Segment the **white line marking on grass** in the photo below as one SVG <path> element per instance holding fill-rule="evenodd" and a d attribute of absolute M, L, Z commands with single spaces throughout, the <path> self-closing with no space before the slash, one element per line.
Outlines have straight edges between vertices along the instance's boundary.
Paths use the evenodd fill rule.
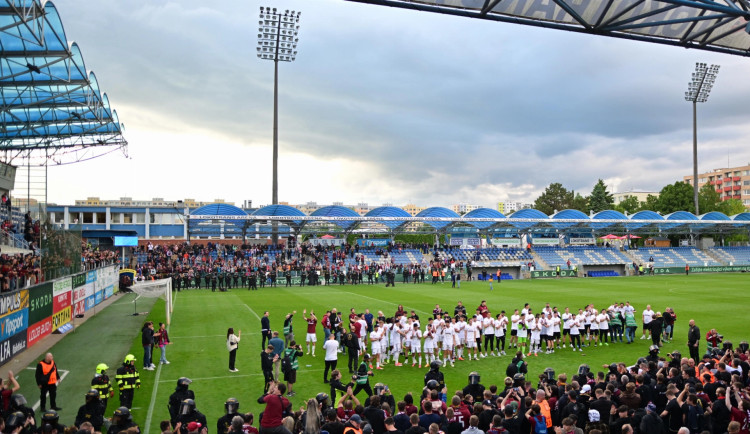
<path fill-rule="evenodd" d="M 154 405 L 156 401 L 156 398 L 161 370 L 163 365 L 160 363 L 156 371 L 151 397 L 150 403 L 148 409 L 145 426 L 144 434 L 149 434 L 151 422 L 153 414 Z M 176 299 L 177 295 L 176 292 L 173 296 L 172 305 L 173 309 Z M 171 324 L 166 326 L 167 332 L 169 332 Z"/>
<path fill-rule="evenodd" d="M 260 318 L 255 311 L 246 304 L 243 303 L 244 306 L 259 320 L 260 320 Z"/>
<path fill-rule="evenodd" d="M 395 303 L 363 295 L 347 291 L 341 291 L 341 292 L 369 299 L 396 306 L 400 305 L 398 304 L 400 303 Z M 427 315 L 432 315 L 432 313 L 430 313 L 420 310 L 416 309 L 412 309 L 408 306 L 404 306 L 405 311 L 406 310 L 414 310 L 415 312 L 419 312 L 424 314 Z"/>
<path fill-rule="evenodd" d="M 62 370 L 58 369 L 59 370 L 57 371 L 62 373 L 59 379 L 58 380 L 58 384 L 62 382 L 68 374 L 70 372 L 66 370 Z M 34 404 L 32 408 L 35 412 L 36 411 L 40 408 L 40 404 L 41 404 L 40 400 L 37 400 L 35 404 Z M 35 368 L 28 367 L 25 369 L 36 370 L 36 368 Z"/>
<path fill-rule="evenodd" d="M 190 378 L 194 381 L 203 380 L 209 380 L 229 378 L 238 378 L 245 377 L 258 376 L 265 375 L 262 373 L 253 373 L 249 374 L 243 374 L 222 376 L 218 376 L 197 378 Z M 321 368 L 319 369 L 298 370 L 297 372 L 301 373 L 308 372 L 317 372 L 325 370 Z M 168 383 L 178 381 L 171 379 L 169 380 L 159 380 L 163 383 Z"/>

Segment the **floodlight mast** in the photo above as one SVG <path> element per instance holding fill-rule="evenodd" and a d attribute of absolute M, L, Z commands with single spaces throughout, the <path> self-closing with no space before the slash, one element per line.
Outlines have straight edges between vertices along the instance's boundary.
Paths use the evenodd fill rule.
<path fill-rule="evenodd" d="M 278 67 L 278 61 L 292 62 L 296 59 L 299 28 L 299 23 L 301 12 L 285 10 L 283 13 L 275 8 L 260 6 L 257 55 L 259 59 L 274 60 L 274 93 L 273 116 L 273 145 L 272 168 L 272 204 L 278 204 Z M 272 242 L 275 247 L 278 243 L 278 224 L 274 221 L 272 225 Z"/>
<path fill-rule="evenodd" d="M 696 64 L 696 70 L 692 75 L 692 79 L 688 86 L 688 90 L 685 94 L 685 100 L 691 102 L 693 107 L 693 180 L 694 198 L 695 214 L 699 216 L 698 185 L 697 141 L 697 103 L 705 103 L 715 82 L 720 66 L 715 64 L 708 66 L 704 63 L 696 63 Z"/>

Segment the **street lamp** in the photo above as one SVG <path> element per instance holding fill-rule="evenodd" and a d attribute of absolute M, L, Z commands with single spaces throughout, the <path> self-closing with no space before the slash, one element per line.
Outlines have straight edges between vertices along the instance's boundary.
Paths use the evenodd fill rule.
<path fill-rule="evenodd" d="M 280 9 L 260 6 L 257 55 L 259 59 L 274 60 L 274 95 L 273 118 L 273 146 L 272 169 L 272 204 L 278 204 L 278 65 L 279 61 L 291 62 L 295 60 L 297 52 L 300 12 L 286 10 L 282 13 Z M 278 242 L 278 224 L 274 221 L 273 225 L 272 238 L 275 247 Z"/>
<path fill-rule="evenodd" d="M 698 174 L 697 151 L 697 103 L 706 101 L 715 82 L 719 69 L 719 65 L 715 65 L 707 66 L 706 63 L 696 63 L 696 70 L 692 75 L 692 79 L 688 86 L 688 90 L 685 94 L 685 100 L 691 102 L 693 106 L 693 177 L 695 215 L 699 215 L 698 190 Z"/>

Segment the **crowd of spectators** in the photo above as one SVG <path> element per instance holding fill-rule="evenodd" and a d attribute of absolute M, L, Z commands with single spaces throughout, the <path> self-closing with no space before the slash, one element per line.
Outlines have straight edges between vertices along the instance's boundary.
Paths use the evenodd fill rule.
<path fill-rule="evenodd" d="M 7 292 L 31 286 L 36 284 L 43 280 L 41 274 L 40 261 L 40 257 L 30 253 L 28 254 L 19 253 L 17 254 L 0 254 L 0 292 Z"/>

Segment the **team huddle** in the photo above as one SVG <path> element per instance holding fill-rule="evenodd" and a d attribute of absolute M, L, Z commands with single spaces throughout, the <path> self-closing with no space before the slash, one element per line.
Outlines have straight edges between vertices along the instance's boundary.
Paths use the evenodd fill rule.
<path fill-rule="evenodd" d="M 635 309 L 628 303 L 615 303 L 607 308 L 598 310 L 591 304 L 573 313 L 567 306 L 562 313 L 548 303 L 538 314 L 527 304 L 521 309 L 516 309 L 507 317 L 505 309 L 493 316 L 484 300 L 476 309 L 476 315 L 467 315 L 465 306 L 459 301 L 452 315 L 436 305 L 431 318 L 425 322 L 412 310 L 408 315 L 401 304 L 393 317 L 386 318 L 381 310 L 375 317 L 368 311 L 358 314 L 352 309 L 349 318 L 349 329 L 359 342 L 359 354 L 365 354 L 369 342 L 371 359 L 375 369 L 381 369 L 391 361 L 396 366 L 403 366 L 411 358 L 413 366 L 422 367 L 442 358 L 443 366 L 452 365 L 457 360 L 476 360 L 490 356 L 504 356 L 508 337 L 507 346 L 535 356 L 544 350 L 546 354 L 554 353 L 556 349 L 565 348 L 569 345 L 575 351 L 583 351 L 583 347 L 603 345 L 609 345 L 609 341 L 622 343 L 624 330 L 629 343 L 633 340 L 637 325 L 634 317 Z M 315 350 L 317 317 L 306 317 L 308 353 L 312 345 L 313 356 Z M 341 331 L 329 325 L 341 315 L 334 308 L 323 317 L 323 324 L 327 335 Z M 651 312 L 650 305 L 644 313 L 644 322 L 647 312 Z"/>

